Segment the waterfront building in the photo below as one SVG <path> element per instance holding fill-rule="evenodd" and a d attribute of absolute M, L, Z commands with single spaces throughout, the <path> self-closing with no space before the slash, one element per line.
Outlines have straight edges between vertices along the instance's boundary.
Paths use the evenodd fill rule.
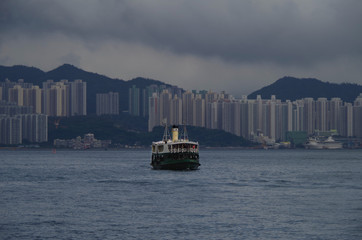
<path fill-rule="evenodd" d="M 79 136 L 74 139 L 55 139 L 53 145 L 57 148 L 72 148 L 76 150 L 83 150 L 93 148 L 103 148 L 107 149 L 112 142 L 110 141 L 112 140 L 97 140 L 94 135 L 95 134 L 89 133 L 85 134 L 83 139 Z"/>

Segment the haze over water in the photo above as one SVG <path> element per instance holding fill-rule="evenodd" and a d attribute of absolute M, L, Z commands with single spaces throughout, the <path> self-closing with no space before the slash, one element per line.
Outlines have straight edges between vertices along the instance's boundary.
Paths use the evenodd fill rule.
<path fill-rule="evenodd" d="M 362 150 L 321 151 L 289 150 L 270 151 L 260 150 L 201 150 L 200 155 L 201 168 L 196 171 L 153 171 L 150 166 L 150 151 L 146 150 L 136 151 L 58 151 L 55 155 L 49 151 L 0 151 L 0 235 L 2 239 L 362 239 Z"/>

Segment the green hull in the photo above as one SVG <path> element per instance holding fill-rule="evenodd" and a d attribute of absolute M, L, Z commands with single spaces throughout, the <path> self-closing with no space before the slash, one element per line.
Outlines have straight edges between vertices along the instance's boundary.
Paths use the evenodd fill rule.
<path fill-rule="evenodd" d="M 151 164 L 154 169 L 165 170 L 195 170 L 200 166 L 198 154 L 153 154 Z"/>

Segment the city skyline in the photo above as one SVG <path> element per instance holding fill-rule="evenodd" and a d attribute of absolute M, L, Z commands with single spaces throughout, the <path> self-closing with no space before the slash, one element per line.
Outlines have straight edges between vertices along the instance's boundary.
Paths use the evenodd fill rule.
<path fill-rule="evenodd" d="M 287 141 L 287 132 L 306 132 L 309 136 L 321 132 L 333 131 L 339 135 L 345 137 L 362 137 L 361 127 L 362 105 L 362 92 L 352 103 L 344 102 L 341 98 L 335 97 L 329 99 L 324 97 L 314 98 L 306 97 L 292 101 L 288 100 L 282 101 L 273 95 L 268 99 L 262 99 L 260 95 L 253 99 L 248 99 L 246 95 L 239 99 L 224 91 L 219 93 L 204 90 L 200 91 L 186 91 L 175 86 L 157 85 L 150 85 L 141 89 L 133 85 L 128 92 L 129 107 L 128 111 L 130 115 L 148 118 L 148 131 L 152 131 L 153 127 L 158 126 L 163 123 L 180 125 L 184 124 L 194 126 L 222 130 L 253 141 L 258 136 L 262 135 L 274 142 L 279 141 Z M 16 82 L 5 81 L 0 84 L 1 95 L 3 99 L 16 104 L 11 108 L 17 107 L 27 109 L 25 114 L 33 114 L 33 116 L 22 116 L 18 114 L 8 114 L 8 107 L 2 108 L 2 118 L 3 124 L 1 132 L 6 133 L 5 128 L 13 129 L 13 134 L 8 134 L 10 140 L 1 140 L 5 142 L 20 143 L 22 138 L 31 142 L 42 142 L 45 138 L 40 138 L 40 127 L 47 132 L 45 125 L 47 121 L 39 117 L 40 115 L 62 117 L 68 117 L 81 115 L 86 116 L 87 94 L 87 84 L 80 79 L 70 82 L 64 79 L 58 82 L 48 80 L 42 83 L 43 89 L 26 82 L 21 79 Z M 119 115 L 119 94 L 112 92 L 96 94 L 96 115 Z M 10 139 L 12 135 L 17 136 L 14 141 Z"/>
<path fill-rule="evenodd" d="M 184 124 L 194 126 L 223 130 L 250 140 L 253 140 L 261 134 L 268 138 L 273 142 L 280 141 L 287 141 L 287 132 L 305 132 L 309 135 L 313 135 L 319 132 L 326 132 L 330 131 L 344 137 L 362 137 L 361 125 L 362 119 L 362 93 L 357 97 L 353 103 L 344 102 L 339 98 L 319 98 L 314 100 L 313 98 L 305 98 L 294 101 L 287 100 L 284 102 L 272 95 L 270 99 L 262 99 L 259 94 L 256 99 L 249 99 L 245 96 L 241 99 L 236 99 L 231 95 L 224 93 L 205 92 L 199 93 L 194 93 L 187 91 L 180 95 L 172 95 L 172 89 L 163 89 L 162 92 L 155 91 L 149 99 L 149 109 L 148 130 L 152 131 L 153 127 L 164 124 L 173 125 L 173 124 L 180 125 Z"/>

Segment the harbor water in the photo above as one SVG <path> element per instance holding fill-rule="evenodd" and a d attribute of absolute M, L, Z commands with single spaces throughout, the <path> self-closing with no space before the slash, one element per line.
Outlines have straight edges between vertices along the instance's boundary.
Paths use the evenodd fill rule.
<path fill-rule="evenodd" d="M 0 239 L 337 239 L 362 239 L 362 150 L 206 150 L 200 149 L 200 170 L 187 171 L 152 170 L 150 164 L 151 150 L 94 151 L 58 151 L 53 154 L 51 150 L 27 151 L 0 151 Z"/>

